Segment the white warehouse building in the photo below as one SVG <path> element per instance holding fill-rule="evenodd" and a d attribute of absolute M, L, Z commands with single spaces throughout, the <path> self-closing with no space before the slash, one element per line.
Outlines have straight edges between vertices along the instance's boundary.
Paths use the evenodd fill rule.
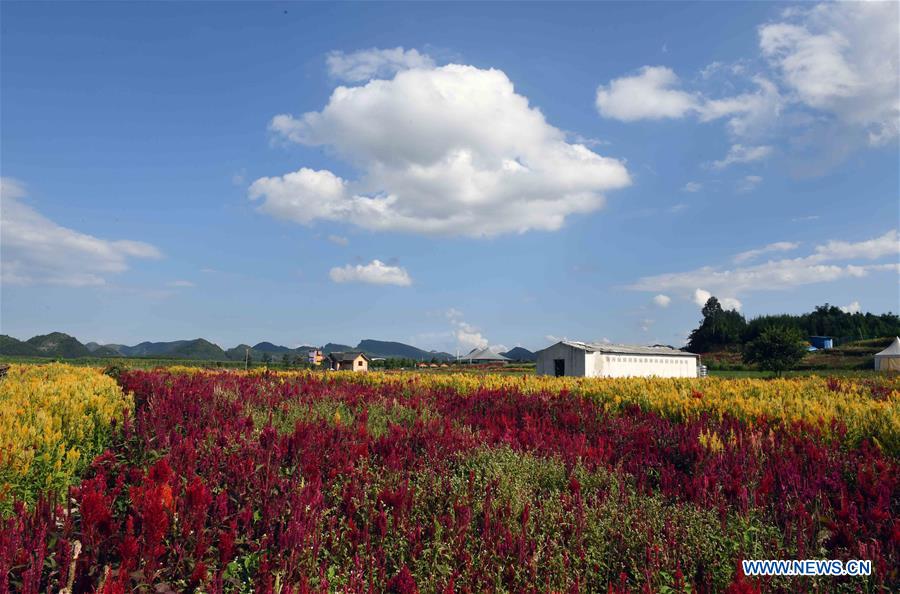
<path fill-rule="evenodd" d="M 697 377 L 699 369 L 699 355 L 668 347 L 656 346 L 638 346 L 589 343 L 565 340 L 537 352 L 536 371 L 537 375 L 590 377 L 632 377 L 636 376 L 651 377 Z"/>

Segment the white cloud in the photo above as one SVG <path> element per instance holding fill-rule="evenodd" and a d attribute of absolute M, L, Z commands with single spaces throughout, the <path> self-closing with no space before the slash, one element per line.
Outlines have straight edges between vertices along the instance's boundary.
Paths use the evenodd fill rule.
<path fill-rule="evenodd" d="M 780 114 L 783 102 L 777 86 L 761 75 L 753 78 L 757 91 L 718 99 L 709 98 L 697 92 L 689 92 L 678 89 L 679 79 L 672 69 L 662 66 L 644 66 L 634 75 L 613 79 L 609 84 L 598 87 L 596 95 L 596 107 L 602 116 L 627 122 L 640 120 L 677 119 L 694 114 L 702 123 L 728 117 L 728 126 L 732 133 L 738 136 L 752 136 L 767 128 Z"/>
<path fill-rule="evenodd" d="M 383 78 L 392 76 L 399 71 L 416 68 L 434 68 L 435 64 L 431 57 L 414 49 L 405 50 L 402 46 L 390 49 L 382 49 L 374 48 L 348 53 L 340 51 L 333 51 L 328 54 L 326 61 L 329 72 L 335 78 L 353 83 L 366 81 L 376 78 Z"/>
<path fill-rule="evenodd" d="M 723 309 L 740 311 L 742 309 L 742 305 L 741 301 L 733 297 L 717 297 L 718 300 Z M 713 295 L 708 291 L 699 288 L 694 290 L 693 301 L 696 305 L 702 308 Z"/>
<path fill-rule="evenodd" d="M 754 175 L 748 175 L 743 178 L 738 182 L 737 187 L 737 191 L 745 193 L 753 191 L 762 181 L 764 179 L 760 176 Z"/>
<path fill-rule="evenodd" d="M 769 253 L 791 251 L 797 249 L 801 244 L 797 242 L 789 242 L 783 241 L 769 244 L 761 248 L 744 251 L 736 255 L 733 259 L 734 262 L 740 264 L 755 259 L 760 256 Z"/>
<path fill-rule="evenodd" d="M 340 221 L 373 230 L 490 237 L 501 233 L 559 229 L 569 215 L 592 212 L 604 206 L 604 192 L 630 185 L 630 176 L 621 161 L 603 157 L 580 144 L 566 143 L 564 132 L 548 124 L 539 110 L 529 105 L 503 72 L 453 64 L 438 68 L 400 71 L 392 80 L 374 80 L 360 87 L 337 87 L 323 110 L 298 116 L 278 115 L 269 124 L 272 131 L 288 140 L 312 146 L 325 146 L 361 171 L 357 180 L 345 180 L 329 171 L 304 168 L 284 176 L 259 178 L 250 186 L 249 197 L 262 200 L 262 211 L 307 225 L 317 219 Z"/>
<path fill-rule="evenodd" d="M 408 286 L 412 284 L 412 279 L 404 268 L 386 264 L 376 259 L 365 265 L 348 265 L 341 267 L 335 267 L 331 269 L 329 275 L 332 281 L 339 283 L 361 283 L 383 285 Z"/>
<path fill-rule="evenodd" d="M 713 62 L 699 72 L 698 88 L 707 89 L 717 83 L 730 94 L 715 98 L 711 93 L 679 87 L 677 74 L 665 66 L 645 66 L 637 74 L 615 79 L 597 90 L 597 106 L 602 116 L 627 121 L 651 119 L 695 117 L 704 122 L 725 119 L 732 139 L 759 145 L 762 136 L 782 140 L 793 171 L 799 175 L 822 174 L 861 145 L 888 145 L 900 136 L 900 28 L 900 5 L 896 2 L 831 2 L 785 10 L 778 19 L 758 27 L 758 55 L 728 64 Z"/>
<path fill-rule="evenodd" d="M 723 159 L 712 162 L 711 166 L 716 169 L 723 169 L 733 164 L 754 162 L 765 158 L 771 154 L 773 150 L 771 146 L 764 145 L 760 146 L 745 146 L 741 144 L 735 144 L 730 147 L 728 154 Z"/>
<path fill-rule="evenodd" d="M 21 285 L 50 284 L 73 286 L 104 285 L 108 276 L 126 271 L 130 258 L 158 258 L 162 256 L 157 248 L 147 243 L 129 240 L 106 240 L 59 225 L 42 215 L 23 201 L 27 193 L 22 182 L 3 176 L 0 180 L 0 198 L 2 205 L 0 216 L 2 255 L 2 282 Z"/>
<path fill-rule="evenodd" d="M 658 294 L 653 298 L 653 302 L 658 306 L 662 308 L 666 308 L 670 305 L 671 299 L 670 297 L 664 294 Z"/>
<path fill-rule="evenodd" d="M 759 28 L 759 43 L 762 54 L 779 74 L 785 86 L 795 94 L 797 100 L 810 107 L 833 115 L 845 124 L 865 130 L 870 144 L 882 144 L 896 138 L 900 129 L 900 102 L 897 97 L 900 84 L 900 33 L 897 26 L 900 15 L 897 2 L 848 2 L 820 4 L 809 8 L 798 8 L 785 13 L 782 21 L 765 24 Z"/>
<path fill-rule="evenodd" d="M 728 269 L 706 266 L 695 270 L 644 277 L 629 287 L 634 290 L 658 292 L 663 291 L 684 294 L 693 294 L 697 300 L 696 287 L 703 287 L 712 294 L 732 296 L 762 290 L 786 290 L 805 285 L 851 278 L 862 278 L 873 272 L 900 270 L 900 264 L 895 263 L 849 264 L 838 264 L 842 260 L 875 260 L 889 256 L 897 257 L 900 253 L 897 230 L 893 230 L 877 238 L 856 243 L 833 241 L 816 247 L 810 255 L 803 257 L 769 261 L 759 264 Z"/>
<path fill-rule="evenodd" d="M 637 74 L 614 79 L 607 85 L 599 86 L 596 93 L 596 107 L 602 116 L 627 122 L 645 119 L 680 118 L 697 109 L 698 99 L 696 95 L 677 89 L 679 80 L 676 74 L 669 68 L 661 66 L 644 66 Z"/>
<path fill-rule="evenodd" d="M 761 76 L 756 76 L 753 80 L 757 87 L 757 91 L 719 99 L 705 99 L 698 109 L 700 121 L 707 122 L 724 118 L 729 118 L 727 124 L 730 131 L 736 137 L 752 137 L 757 136 L 769 129 L 772 124 L 782 112 L 783 100 L 776 85 Z"/>
<path fill-rule="evenodd" d="M 639 324 L 641 331 L 646 332 L 650 330 L 652 326 L 655 322 L 655 320 L 646 318 L 640 320 Z"/>
<path fill-rule="evenodd" d="M 190 288 L 197 286 L 192 281 L 186 280 L 176 280 L 168 283 L 168 286 L 176 288 Z"/>
<path fill-rule="evenodd" d="M 686 192 L 693 193 L 699 192 L 704 187 L 701 183 L 693 181 L 689 181 L 691 182 L 686 183 L 682 190 Z"/>
<path fill-rule="evenodd" d="M 885 256 L 900 254 L 900 236 L 895 229 L 875 238 L 857 243 L 832 240 L 815 248 L 815 257 L 821 260 L 836 259 L 846 260 L 862 258 L 867 259 L 875 259 Z"/>
<path fill-rule="evenodd" d="M 860 313 L 861 307 L 859 301 L 854 301 L 849 304 L 845 306 L 840 307 L 841 311 L 852 314 Z"/>
<path fill-rule="evenodd" d="M 693 300 L 695 304 L 701 307 L 707 302 L 712 295 L 709 291 L 707 291 L 698 288 L 694 290 Z"/>
<path fill-rule="evenodd" d="M 456 327 L 454 333 L 459 345 L 470 350 L 476 348 L 481 349 L 487 347 L 489 343 L 488 339 L 475 327 L 461 321 L 455 322 Z"/>
<path fill-rule="evenodd" d="M 345 237 L 337 235 L 332 234 L 327 237 L 328 241 L 337 245 L 343 246 L 347 246 L 349 244 L 349 240 Z"/>
<path fill-rule="evenodd" d="M 454 320 L 462 318 L 464 314 L 461 310 L 451 307 L 443 314 L 448 318 L 446 319 Z"/>

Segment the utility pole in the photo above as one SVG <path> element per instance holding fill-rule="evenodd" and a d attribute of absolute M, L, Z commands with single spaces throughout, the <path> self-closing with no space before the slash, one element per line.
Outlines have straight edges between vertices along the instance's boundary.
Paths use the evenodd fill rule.
<path fill-rule="evenodd" d="M 246 348 L 245 359 L 245 370 L 249 370 L 250 352 L 250 348 L 248 347 Z"/>

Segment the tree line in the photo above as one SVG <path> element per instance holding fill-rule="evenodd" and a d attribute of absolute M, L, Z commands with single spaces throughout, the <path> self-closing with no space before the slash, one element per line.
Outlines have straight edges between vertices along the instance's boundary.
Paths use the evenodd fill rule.
<path fill-rule="evenodd" d="M 687 349 L 693 352 L 701 353 L 724 350 L 742 350 L 746 344 L 753 342 L 771 328 L 788 330 L 800 337 L 819 336 L 829 336 L 835 339 L 836 344 L 852 341 L 900 335 L 900 316 L 891 312 L 878 315 L 870 313 L 850 313 L 830 304 L 815 307 L 813 311 L 799 315 L 785 314 L 759 316 L 748 321 L 740 312 L 723 308 L 716 297 L 711 297 L 703 307 L 701 324 L 690 333 Z"/>

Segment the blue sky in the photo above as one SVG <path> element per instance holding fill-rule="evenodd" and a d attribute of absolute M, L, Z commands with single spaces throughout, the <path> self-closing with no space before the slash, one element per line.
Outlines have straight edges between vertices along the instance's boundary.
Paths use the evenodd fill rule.
<path fill-rule="evenodd" d="M 264 340 L 294 346 L 375 338 L 452 351 L 487 345 L 542 347 L 558 337 L 620 342 L 681 344 L 700 317 L 698 303 L 711 293 L 747 314 L 802 312 L 825 302 L 878 313 L 898 309 L 898 227 L 900 220 L 898 5 L 734 3 L 465 4 L 3 3 L 0 71 L 2 196 L 2 332 L 21 338 L 60 329 L 85 340 L 126 343 L 206 337 L 225 347 Z"/>

